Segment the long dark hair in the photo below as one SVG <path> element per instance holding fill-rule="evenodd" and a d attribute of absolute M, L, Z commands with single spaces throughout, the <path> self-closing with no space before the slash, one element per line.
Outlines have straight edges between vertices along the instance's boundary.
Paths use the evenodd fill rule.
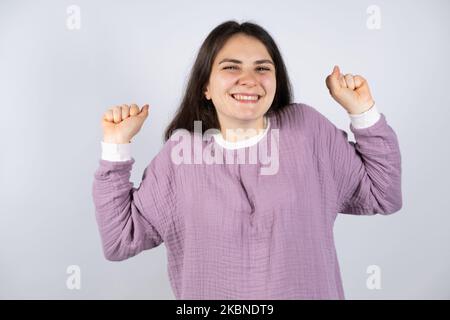
<path fill-rule="evenodd" d="M 281 118 L 279 114 L 281 110 L 292 102 L 292 90 L 291 85 L 284 62 L 275 42 L 268 32 L 258 25 L 250 22 L 245 22 L 241 24 L 235 21 L 230 20 L 223 23 L 214 28 L 206 38 L 201 46 L 190 74 L 189 79 L 185 93 L 181 103 L 173 119 L 166 129 L 164 136 L 165 141 L 169 140 L 172 133 L 178 129 L 186 129 L 191 132 L 194 132 L 194 121 L 201 121 L 202 127 L 202 133 L 211 128 L 221 129 L 215 108 L 211 100 L 206 99 L 204 92 L 209 79 L 215 57 L 230 37 L 239 33 L 254 37 L 261 41 L 264 44 L 274 63 L 276 72 L 276 90 L 273 102 L 266 114 L 274 113 L 280 122 Z"/>

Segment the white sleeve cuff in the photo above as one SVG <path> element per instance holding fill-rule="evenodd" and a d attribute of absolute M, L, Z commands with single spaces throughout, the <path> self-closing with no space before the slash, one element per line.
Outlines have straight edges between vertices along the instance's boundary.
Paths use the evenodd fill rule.
<path fill-rule="evenodd" d="M 353 127 L 357 129 L 361 129 L 369 127 L 373 125 L 380 119 L 381 115 L 378 110 L 376 104 L 374 104 L 370 109 L 360 114 L 349 114 Z"/>
<path fill-rule="evenodd" d="M 131 143 L 122 144 L 108 143 L 101 141 L 102 152 L 101 157 L 103 160 L 114 161 L 124 161 L 131 160 Z"/>

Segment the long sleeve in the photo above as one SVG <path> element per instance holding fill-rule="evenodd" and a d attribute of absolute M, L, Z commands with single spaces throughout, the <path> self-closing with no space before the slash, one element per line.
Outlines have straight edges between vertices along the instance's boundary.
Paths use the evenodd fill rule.
<path fill-rule="evenodd" d="M 102 242 L 104 255 L 107 260 L 118 261 L 134 256 L 144 250 L 150 249 L 161 244 L 164 238 L 164 230 L 174 205 L 171 175 L 171 171 L 164 154 L 160 152 L 145 169 L 139 187 L 135 188 L 130 180 L 131 169 L 135 159 L 120 161 L 99 160 L 99 166 L 94 175 L 92 194 L 95 206 L 97 222 Z"/>
<path fill-rule="evenodd" d="M 375 124 L 361 128 L 355 128 L 352 121 L 349 128 L 354 134 L 356 142 L 348 141 L 347 132 L 339 129 L 324 117 L 320 116 L 322 129 L 325 133 L 325 147 L 333 179 L 336 187 L 338 212 L 346 214 L 367 215 L 378 214 L 389 214 L 399 211 L 402 206 L 401 179 L 401 156 L 397 137 L 394 131 L 387 123 L 385 116 L 382 112 Z"/>

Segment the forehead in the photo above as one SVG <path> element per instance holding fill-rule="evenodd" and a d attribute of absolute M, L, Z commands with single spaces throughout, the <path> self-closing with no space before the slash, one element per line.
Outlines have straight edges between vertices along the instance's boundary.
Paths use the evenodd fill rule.
<path fill-rule="evenodd" d="M 215 59 L 217 63 L 225 58 L 241 60 L 245 62 L 247 60 L 251 62 L 255 60 L 266 59 L 272 60 L 264 44 L 256 38 L 244 35 L 235 35 L 228 39 L 217 55 Z"/>

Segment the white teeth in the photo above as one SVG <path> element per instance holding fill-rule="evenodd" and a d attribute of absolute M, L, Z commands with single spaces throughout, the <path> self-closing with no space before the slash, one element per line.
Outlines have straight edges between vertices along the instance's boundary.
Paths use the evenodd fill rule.
<path fill-rule="evenodd" d="M 249 96 L 235 95 L 231 95 L 237 100 L 250 100 L 255 101 L 259 99 L 259 97 L 257 96 Z"/>

